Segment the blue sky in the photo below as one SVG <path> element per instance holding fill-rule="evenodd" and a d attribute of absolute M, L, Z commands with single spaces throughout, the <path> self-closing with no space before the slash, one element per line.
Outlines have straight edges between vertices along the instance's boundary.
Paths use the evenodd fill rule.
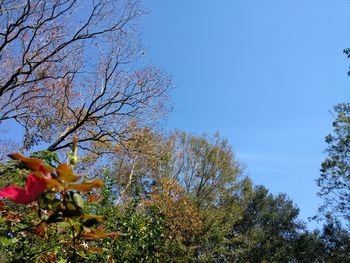
<path fill-rule="evenodd" d="M 323 139 L 331 130 L 332 117 L 330 111 L 335 103 L 349 101 L 350 78 L 346 75 L 350 62 L 341 51 L 350 45 L 350 0 L 283 0 L 211 0 L 145 0 L 144 5 L 150 12 L 141 22 L 144 42 L 149 51 L 150 62 L 165 70 L 171 75 L 176 88 L 172 95 L 176 110 L 168 117 L 166 128 L 170 130 L 175 128 L 199 134 L 205 133 L 212 134 L 217 131 L 231 143 L 238 159 L 246 165 L 246 172 L 256 184 L 262 184 L 268 187 L 272 193 L 286 192 L 301 209 L 301 218 L 305 219 L 316 214 L 317 208 L 321 201 L 316 195 L 317 189 L 315 181 L 319 174 L 320 164 L 324 157 L 323 152 L 326 146 Z M 314 227 L 316 223 L 310 223 L 309 227 Z"/>

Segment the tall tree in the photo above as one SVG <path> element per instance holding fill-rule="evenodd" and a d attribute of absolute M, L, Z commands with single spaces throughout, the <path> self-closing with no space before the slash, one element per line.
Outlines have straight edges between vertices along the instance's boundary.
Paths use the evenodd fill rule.
<path fill-rule="evenodd" d="M 227 258 L 231 258 L 232 262 L 292 262 L 295 256 L 294 251 L 295 242 L 304 228 L 303 223 L 298 220 L 299 209 L 294 206 L 293 202 L 289 199 L 283 193 L 276 196 L 271 195 L 266 188 L 258 185 L 243 203 L 243 209 L 241 219 L 232 224 L 232 228 L 230 233 L 229 244 L 231 251 L 231 255 Z"/>
<path fill-rule="evenodd" d="M 223 139 L 217 133 L 211 140 L 205 136 L 195 136 L 195 135 L 177 132 L 173 140 L 174 148 L 171 164 L 172 167 L 170 176 L 179 181 L 186 191 L 195 201 L 200 208 L 208 208 L 214 206 L 219 205 L 223 198 L 227 193 L 232 194 L 239 186 L 238 182 L 242 174 L 242 169 L 240 164 L 236 158 L 227 140 Z"/>
<path fill-rule="evenodd" d="M 159 70 L 140 61 L 144 54 L 140 41 L 136 24 L 138 18 L 144 13 L 138 0 L 91 0 L 87 1 L 77 0 L 15 0 L 11 1 L 0 1 L 0 123 L 12 119 L 24 127 L 25 132 L 24 145 L 27 149 L 39 143 L 45 143 L 52 152 L 70 147 L 73 133 L 79 136 L 79 148 L 99 155 L 112 152 L 116 142 L 125 140 L 132 122 L 150 122 L 165 110 L 168 91 L 170 85 L 169 78 Z"/>
<path fill-rule="evenodd" d="M 349 231 L 343 228 L 340 221 L 330 216 L 328 216 L 326 224 L 323 227 L 321 235 L 321 240 L 323 243 L 324 248 L 323 255 L 325 262 L 350 262 L 350 235 Z"/>
<path fill-rule="evenodd" d="M 317 180 L 317 184 L 320 188 L 319 195 L 324 198 L 324 204 L 320 207 L 320 211 L 324 214 L 330 213 L 338 217 L 342 217 L 348 220 L 350 219 L 350 163 L 350 104 L 346 103 L 339 104 L 334 107 L 335 117 L 333 124 L 333 133 L 326 136 L 326 142 L 328 145 L 326 152 L 328 156 L 322 164 L 321 173 L 320 177 Z"/>

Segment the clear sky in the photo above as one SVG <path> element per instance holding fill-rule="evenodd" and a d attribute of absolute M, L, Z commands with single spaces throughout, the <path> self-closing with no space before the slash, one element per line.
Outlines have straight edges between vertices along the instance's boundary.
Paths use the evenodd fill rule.
<path fill-rule="evenodd" d="M 343 48 L 350 47 L 350 0 L 344 0 L 200 0 L 145 0 L 144 5 L 151 13 L 141 21 L 144 42 L 148 48 L 151 62 L 169 73 L 177 87 L 173 94 L 175 109 L 167 121 L 167 128 L 184 130 L 198 134 L 212 134 L 217 131 L 231 143 L 238 159 L 247 166 L 246 172 L 256 184 L 262 184 L 268 187 L 272 193 L 286 192 L 301 209 L 301 219 L 315 215 L 321 200 L 316 196 L 317 188 L 315 181 L 319 174 L 320 164 L 325 156 L 323 152 L 326 146 L 323 139 L 331 130 L 332 117 L 330 111 L 335 103 L 349 101 L 350 77 L 346 75 L 350 62 L 342 52 Z M 314 227 L 316 223 L 310 223 L 310 228 Z"/>

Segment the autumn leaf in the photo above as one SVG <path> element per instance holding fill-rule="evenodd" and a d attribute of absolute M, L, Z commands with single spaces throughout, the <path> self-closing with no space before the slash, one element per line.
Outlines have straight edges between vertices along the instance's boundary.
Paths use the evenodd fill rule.
<path fill-rule="evenodd" d="M 31 173 L 28 176 L 25 188 L 21 188 L 17 186 L 8 186 L 2 189 L 0 189 L 0 197 L 3 197 L 11 199 L 12 201 L 16 203 L 27 204 L 32 202 L 36 200 L 41 193 L 45 191 L 47 187 L 47 183 L 45 179 L 37 176 Z"/>
<path fill-rule="evenodd" d="M 47 188 L 48 190 L 59 191 L 62 187 L 63 189 L 63 186 L 57 179 L 53 178 L 47 178 L 48 179 L 45 179 L 47 184 Z"/>
<path fill-rule="evenodd" d="M 93 203 L 97 203 L 101 201 L 102 197 L 95 194 L 91 194 L 87 196 L 87 198 L 88 202 Z"/>
<path fill-rule="evenodd" d="M 7 220 L 12 222 L 16 222 L 16 223 L 20 222 L 22 218 L 21 214 L 12 212 L 9 212 L 5 214 L 6 221 Z"/>
<path fill-rule="evenodd" d="M 102 231 L 104 230 L 96 229 L 87 229 L 89 230 L 85 230 L 85 231 L 82 235 L 82 237 L 88 240 L 89 240 L 104 238 L 112 237 L 115 238 L 123 235 L 121 233 L 113 232 L 109 233 Z"/>
<path fill-rule="evenodd" d="M 67 186 L 67 190 L 75 190 L 85 192 L 87 192 L 95 188 L 99 188 L 103 186 L 103 181 L 98 179 L 97 179 L 94 180 L 89 182 L 86 182 L 78 184 L 71 184 Z"/>
<path fill-rule="evenodd" d="M 76 181 L 81 178 L 80 177 L 80 176 L 74 174 L 72 170 L 68 165 L 63 163 L 64 164 L 60 164 L 56 170 L 58 175 L 57 179 L 66 183 L 71 183 Z"/>
<path fill-rule="evenodd" d="M 42 238 L 46 238 L 47 236 L 48 225 L 44 222 L 41 222 L 40 224 L 36 226 L 33 230 L 33 233 L 41 237 Z"/>
<path fill-rule="evenodd" d="M 13 153 L 15 154 L 11 154 L 8 156 L 12 159 L 21 161 L 24 166 L 29 169 L 36 172 L 41 172 L 46 175 L 53 172 L 54 169 L 50 166 L 44 163 L 44 162 L 39 159 L 35 158 L 28 158 L 18 153 Z"/>

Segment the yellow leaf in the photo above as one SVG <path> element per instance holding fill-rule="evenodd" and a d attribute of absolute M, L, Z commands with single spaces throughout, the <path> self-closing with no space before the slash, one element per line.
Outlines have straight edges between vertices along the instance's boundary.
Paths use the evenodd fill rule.
<path fill-rule="evenodd" d="M 86 182 L 78 184 L 72 184 L 68 185 L 67 189 L 70 190 L 75 190 L 85 192 L 87 192 L 93 189 L 94 188 L 98 188 L 103 186 L 103 181 L 101 180 L 95 179 L 97 180 L 89 181 L 91 182 Z"/>
<path fill-rule="evenodd" d="M 68 165 L 63 163 L 64 164 L 60 164 L 56 170 L 58 174 L 58 175 L 57 179 L 64 182 L 69 183 L 77 181 L 79 178 L 80 180 L 80 176 L 74 174 L 72 170 Z"/>

